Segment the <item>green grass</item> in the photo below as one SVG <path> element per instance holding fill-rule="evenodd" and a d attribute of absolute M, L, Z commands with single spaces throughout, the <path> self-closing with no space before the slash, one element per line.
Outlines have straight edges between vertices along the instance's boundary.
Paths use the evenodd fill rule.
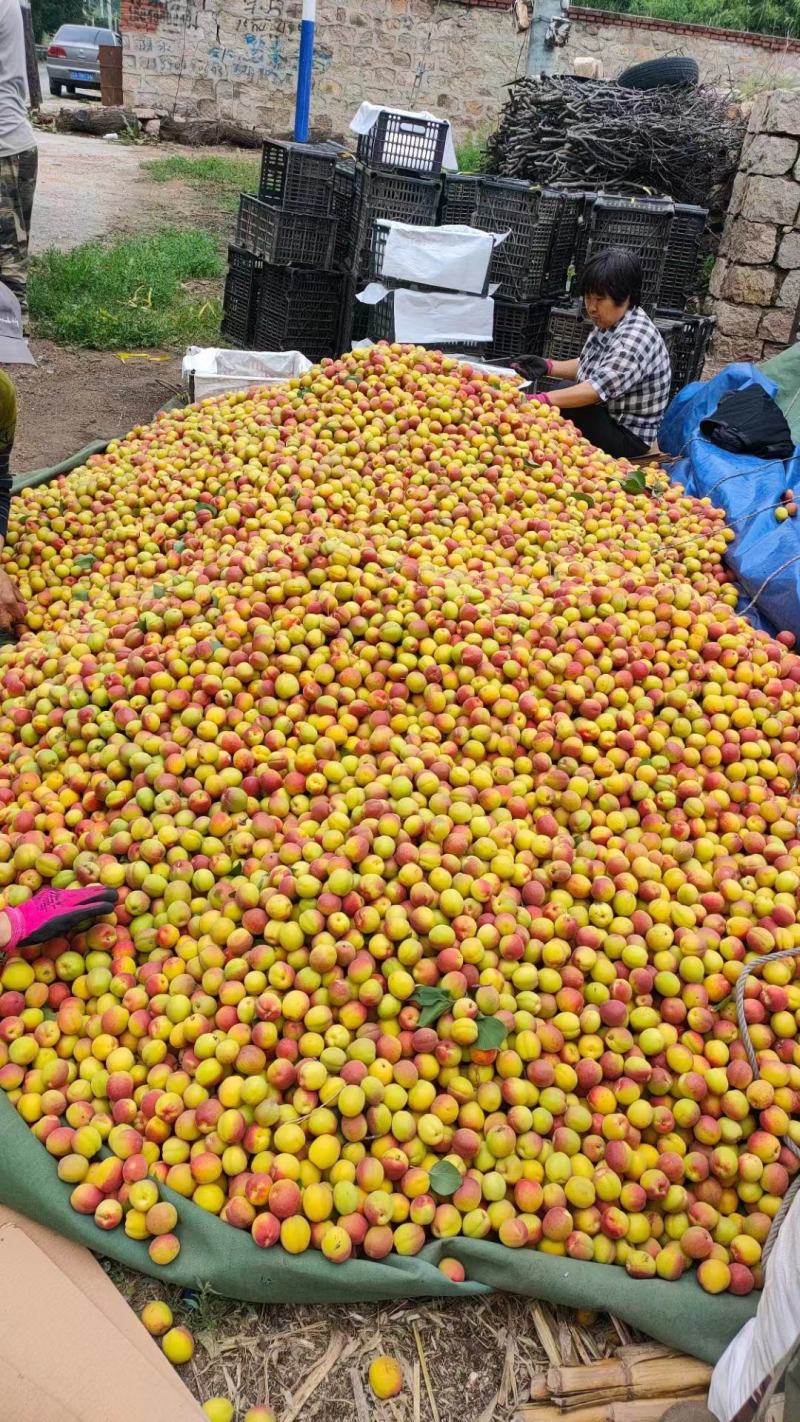
<path fill-rule="evenodd" d="M 459 170 L 465 173 L 475 173 L 483 171 L 485 165 L 487 138 L 482 135 L 470 134 L 457 146 L 456 153 Z"/>
<path fill-rule="evenodd" d="M 260 172 L 259 159 L 225 157 L 219 156 L 195 157 L 172 156 L 155 159 L 142 164 L 142 169 L 155 182 L 167 182 L 178 179 L 184 180 L 208 192 L 210 188 L 224 210 L 237 210 L 239 193 L 257 191 Z"/>
<path fill-rule="evenodd" d="M 93 241 L 66 253 L 51 248 L 30 264 L 29 299 L 34 334 L 64 345 L 97 349 L 178 348 L 190 343 L 215 344 L 219 336 L 220 302 L 187 290 L 183 283 L 221 277 L 222 263 L 214 236 L 203 231 L 164 231 L 157 234 L 132 238 L 109 247 Z"/>

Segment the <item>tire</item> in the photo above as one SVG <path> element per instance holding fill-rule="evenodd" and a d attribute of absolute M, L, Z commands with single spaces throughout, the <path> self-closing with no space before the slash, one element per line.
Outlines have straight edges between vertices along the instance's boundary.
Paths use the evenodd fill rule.
<path fill-rule="evenodd" d="M 659 87 L 683 87 L 696 86 L 699 81 L 699 68 L 697 62 L 690 57 L 674 56 L 644 62 L 633 66 L 623 71 L 616 82 L 622 87 L 649 90 Z"/>
<path fill-rule="evenodd" d="M 49 81 L 49 89 L 51 96 L 60 97 L 62 92 L 62 84 L 58 81 L 51 79 Z"/>

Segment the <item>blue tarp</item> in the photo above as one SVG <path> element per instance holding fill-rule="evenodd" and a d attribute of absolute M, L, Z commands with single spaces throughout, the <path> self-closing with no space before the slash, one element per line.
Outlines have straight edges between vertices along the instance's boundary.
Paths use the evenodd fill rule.
<path fill-rule="evenodd" d="M 736 538 L 726 551 L 726 561 L 743 593 L 740 605 L 750 621 L 768 631 L 789 630 L 800 643 L 800 516 L 778 523 L 774 512 L 786 490 L 793 489 L 800 499 L 800 449 L 789 461 L 769 460 L 729 453 L 704 438 L 699 431 L 700 422 L 714 411 L 725 394 L 757 383 L 774 396 L 778 387 L 752 365 L 742 363 L 729 366 L 709 382 L 692 384 L 680 392 L 671 403 L 659 433 L 659 446 L 664 453 L 680 456 L 669 472 L 672 481 L 682 484 L 691 495 L 709 498 L 714 505 L 723 509 Z"/>

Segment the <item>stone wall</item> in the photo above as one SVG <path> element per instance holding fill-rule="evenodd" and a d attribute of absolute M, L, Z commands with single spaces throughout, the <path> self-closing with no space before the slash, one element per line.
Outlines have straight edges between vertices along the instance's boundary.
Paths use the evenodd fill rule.
<path fill-rule="evenodd" d="M 458 139 L 493 129 L 509 83 L 525 72 L 525 36 L 517 33 L 508 0 L 318 0 L 318 34 L 311 122 L 316 133 L 342 135 L 362 98 L 443 113 L 451 119 Z M 121 0 L 125 103 L 183 117 L 225 119 L 272 134 L 289 133 L 292 124 L 301 0 Z M 800 43 L 619 15 L 576 8 L 568 44 L 556 53 L 559 68 L 571 71 L 574 57 L 587 54 L 602 57 L 607 77 L 615 77 L 625 65 L 666 53 L 685 52 L 697 56 L 704 80 L 728 83 L 731 77 L 757 78 L 766 83 L 793 76 L 800 80 Z"/>
<path fill-rule="evenodd" d="M 571 72 L 574 58 L 582 54 L 602 59 L 606 77 L 614 78 L 628 65 L 669 55 L 688 54 L 698 61 L 702 82 L 733 86 L 744 80 L 757 81 L 765 87 L 777 87 L 783 80 L 800 80 L 800 41 L 753 34 L 745 34 L 716 27 L 677 24 L 657 19 L 599 11 L 582 7 L 571 7 L 568 12 L 572 25 L 567 45 L 558 52 L 560 72 Z"/>
<path fill-rule="evenodd" d="M 343 135 L 358 104 L 364 99 L 440 113 L 452 119 L 457 138 L 493 126 L 505 97 L 507 83 L 525 69 L 521 43 L 505 0 L 497 7 L 411 0 L 319 0 L 311 122 L 313 133 Z M 276 136 L 292 130 L 301 0 L 122 0 L 123 64 L 125 103 L 187 117 L 231 120 Z"/>
<path fill-rule="evenodd" d="M 800 300 L 800 99 L 794 94 L 781 92 L 763 96 L 754 104 L 717 263 L 711 277 L 709 310 L 717 316 L 718 328 L 709 355 L 714 368 L 735 360 L 760 360 L 778 352 L 794 337 Z"/>

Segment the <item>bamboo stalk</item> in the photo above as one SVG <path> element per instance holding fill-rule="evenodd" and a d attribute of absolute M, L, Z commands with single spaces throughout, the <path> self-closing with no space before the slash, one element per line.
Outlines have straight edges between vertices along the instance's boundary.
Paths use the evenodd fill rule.
<path fill-rule="evenodd" d="M 675 1402 L 677 1398 L 674 1394 L 651 1399 L 593 1404 L 565 1412 L 556 1405 L 525 1405 L 517 1411 L 515 1422 L 662 1422 L 664 1415 Z M 706 1395 L 705 1391 L 691 1394 L 692 1400 L 705 1402 Z M 687 1400 L 685 1396 L 680 1400 Z"/>
<path fill-rule="evenodd" d="M 711 1373 L 709 1366 L 689 1356 L 671 1355 L 629 1363 L 618 1357 L 606 1359 L 583 1367 L 551 1367 L 546 1375 L 550 1398 L 563 1399 L 574 1408 L 582 1399 L 598 1401 L 600 1396 L 609 1401 L 636 1399 L 657 1398 L 671 1392 L 675 1397 L 708 1389 Z"/>

